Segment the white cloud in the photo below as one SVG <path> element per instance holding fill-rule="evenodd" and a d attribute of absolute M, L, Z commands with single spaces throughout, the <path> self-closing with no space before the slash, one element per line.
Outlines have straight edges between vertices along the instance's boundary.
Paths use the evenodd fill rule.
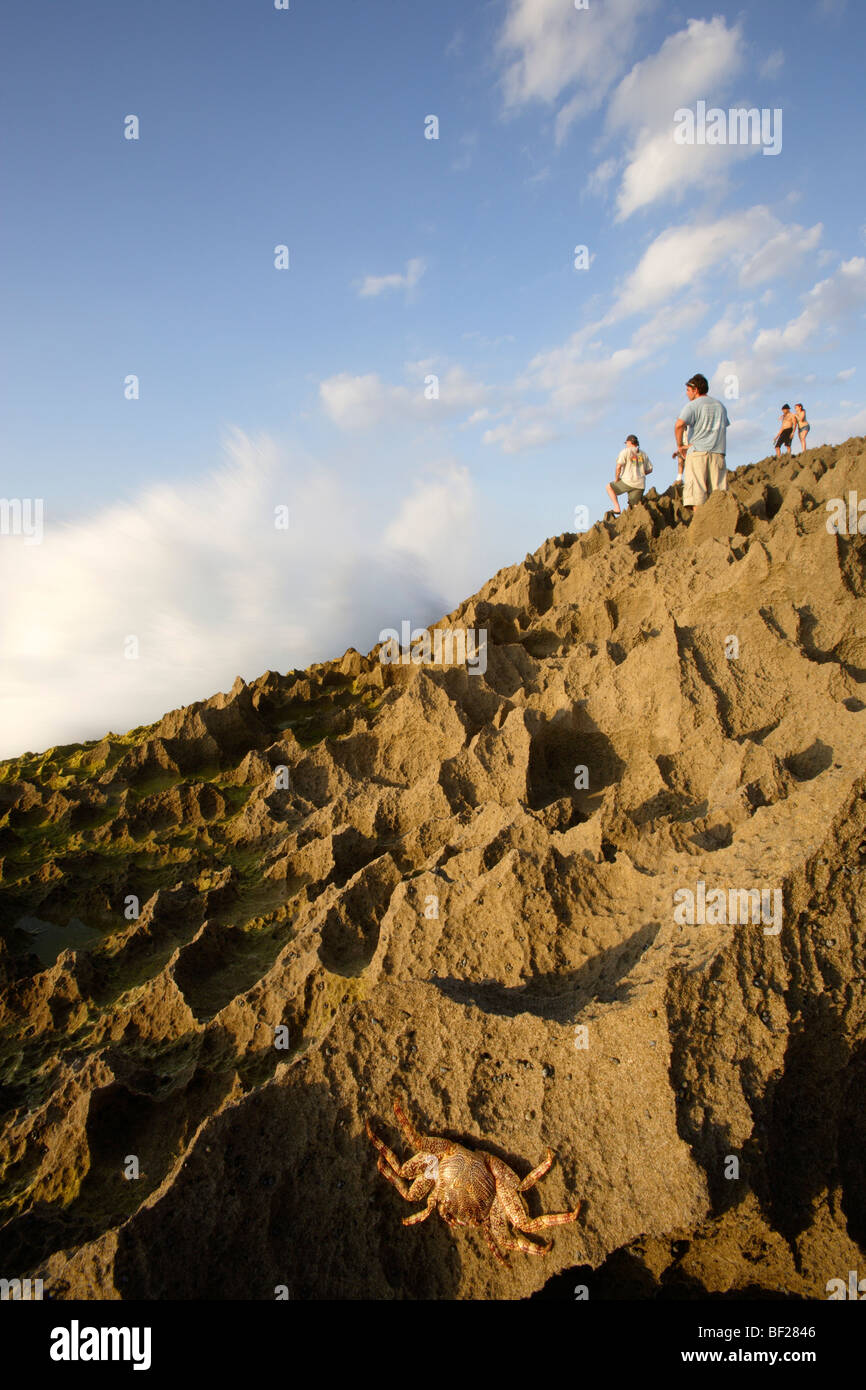
<path fill-rule="evenodd" d="M 718 192 L 724 185 L 729 165 L 759 151 L 757 146 L 733 144 L 721 146 L 693 145 L 678 145 L 673 142 L 671 130 L 646 134 L 636 144 L 624 171 L 617 199 L 617 221 L 625 220 L 637 210 L 663 198 L 670 203 L 681 204 L 694 188 L 705 186 Z"/>
<path fill-rule="evenodd" d="M 752 357 L 746 350 L 734 357 L 720 360 L 715 369 L 707 373 L 712 394 L 723 399 L 725 387 L 730 378 L 736 377 L 739 395 L 737 405 L 730 408 L 729 413 L 747 408 L 760 408 L 771 388 L 777 387 L 781 388 L 788 375 L 786 364 L 771 359 Z"/>
<path fill-rule="evenodd" d="M 821 232 L 820 224 L 807 231 L 797 225 L 785 226 L 764 206 L 758 205 L 710 222 L 700 222 L 669 227 L 654 239 L 625 283 L 605 323 L 609 323 L 631 314 L 651 309 L 692 285 L 701 283 L 712 271 L 726 266 L 736 268 L 741 283 L 753 283 L 775 273 L 773 259 L 765 254 L 768 245 L 774 245 L 778 272 L 789 271 L 804 254 L 813 247 Z"/>
<path fill-rule="evenodd" d="M 382 423 L 411 419 L 421 419 L 431 422 L 447 418 L 464 409 L 483 404 L 489 388 L 471 378 L 461 366 L 454 365 L 439 373 L 435 372 L 436 358 L 406 364 L 406 375 L 414 381 L 412 387 L 384 382 L 376 372 L 359 375 L 344 372 L 319 383 L 319 397 L 323 408 L 334 424 L 344 430 L 365 430 Z M 438 375 L 439 398 L 427 397 L 427 379 Z"/>
<path fill-rule="evenodd" d="M 845 381 L 851 378 L 856 373 L 856 368 L 851 367 L 840 371 L 837 375 L 836 379 L 839 381 Z"/>
<path fill-rule="evenodd" d="M 453 172 L 465 172 L 471 167 L 478 144 L 478 132 L 470 132 L 460 136 L 459 141 L 461 152 L 455 160 L 453 160 L 450 167 Z"/>
<path fill-rule="evenodd" d="M 723 352 L 738 353 L 746 351 L 752 340 L 757 323 L 756 317 L 748 306 L 732 306 L 727 308 L 720 319 L 715 321 L 699 345 L 700 351 L 713 356 Z"/>
<path fill-rule="evenodd" d="M 405 387 L 387 385 L 376 372 L 360 375 L 342 373 L 321 382 L 319 388 L 320 400 L 327 414 L 338 427 L 345 430 L 370 428 L 379 423 L 389 411 L 398 414 L 409 413 L 409 392 Z"/>
<path fill-rule="evenodd" d="M 608 322 L 652 308 L 696 282 L 709 268 L 731 256 L 745 225 L 743 214 L 734 214 L 713 223 L 669 227 L 651 243 L 626 281 L 608 317 Z"/>
<path fill-rule="evenodd" d="M 445 49 L 445 55 L 449 57 L 453 57 L 457 58 L 463 55 L 465 47 L 465 35 L 462 27 L 458 26 Z"/>
<path fill-rule="evenodd" d="M 785 350 L 799 350 L 807 346 L 815 348 L 841 328 L 855 310 L 866 303 L 866 258 L 855 257 L 846 262 L 842 262 L 836 274 L 819 282 L 803 297 L 805 304 L 802 312 L 781 328 L 762 330 L 755 339 L 754 352 L 759 355 L 775 356 Z"/>
<path fill-rule="evenodd" d="M 772 51 L 761 65 L 760 70 L 760 76 L 771 80 L 776 78 L 782 70 L 785 62 L 785 53 L 783 49 L 777 49 Z"/>
<path fill-rule="evenodd" d="M 757 457 L 765 456 L 772 452 L 771 440 L 777 432 L 776 425 L 769 429 L 766 420 L 738 415 L 733 415 L 728 430 L 728 439 L 731 453 L 736 449 L 751 448 Z M 718 395 L 717 389 L 711 384 L 711 393 Z M 733 407 L 728 401 L 729 416 Z"/>
<path fill-rule="evenodd" d="M 596 414 L 601 412 L 624 375 L 638 360 L 638 355 L 632 347 L 614 349 L 608 357 L 587 361 L 581 354 L 571 359 L 567 354 L 555 351 L 542 360 L 536 359 L 536 385 L 548 389 L 552 404 L 560 411 L 566 412 L 579 407 L 592 406 Z"/>
<path fill-rule="evenodd" d="M 386 546 L 406 559 L 407 567 L 421 562 L 427 575 L 442 575 L 447 564 L 449 568 L 449 588 L 462 596 L 477 579 L 470 578 L 465 558 L 474 552 L 478 499 L 468 469 L 449 460 L 432 471 L 434 475 L 429 481 L 417 484 L 410 496 L 403 501 L 395 518 L 386 528 L 382 539 Z"/>
<path fill-rule="evenodd" d="M 603 161 L 592 170 L 587 179 L 586 186 L 587 191 L 592 194 L 603 194 L 608 185 L 618 172 L 619 162 L 614 156 Z"/>
<path fill-rule="evenodd" d="M 640 423 L 642 427 L 646 427 L 645 432 L 654 433 L 662 427 L 669 426 L 671 415 L 671 402 L 668 398 L 656 402 L 640 416 Z"/>
<path fill-rule="evenodd" d="M 250 680 L 269 667 L 284 670 L 342 654 L 348 645 L 372 647 L 380 630 L 406 616 L 427 623 L 452 608 L 485 577 L 455 572 L 454 551 L 479 562 L 477 501 L 468 473 L 452 464 L 442 465 L 433 480 L 395 503 L 398 516 L 382 531 L 374 500 L 303 456 L 288 454 L 267 437 L 253 441 L 238 431 L 227 444 L 225 464 L 201 479 L 149 488 L 129 502 L 109 507 L 83 520 L 52 526 L 49 504 L 43 544 L 28 546 L 16 537 L 0 540 L 0 586 L 5 594 L 18 579 L 17 602 L 3 606 L 0 629 L 4 657 L 0 690 L 4 711 L 0 757 L 124 729 L 159 718 L 168 709 L 230 687 L 237 673 Z M 140 640 L 140 659 L 124 659 L 123 642 L 131 634 Z M 289 530 L 274 527 L 274 507 L 289 506 Z"/>
<path fill-rule="evenodd" d="M 740 26 L 728 28 L 722 16 L 707 21 L 690 19 L 685 29 L 667 38 L 658 52 L 636 64 L 613 93 L 605 120 L 609 133 L 625 132 L 629 139 L 628 154 L 617 201 L 618 221 L 663 197 L 670 201 L 680 201 L 691 187 L 704 184 L 718 185 L 731 161 L 757 151 L 757 146 L 734 146 L 680 145 L 674 142 L 674 111 L 691 107 L 699 97 L 713 105 L 743 67 L 744 47 Z"/>
<path fill-rule="evenodd" d="M 698 324 L 708 311 L 709 305 L 696 293 L 692 298 L 673 307 L 664 306 L 651 317 L 636 327 L 632 334 L 631 345 L 641 360 L 652 359 L 663 345 L 676 341 Z"/>
<path fill-rule="evenodd" d="M 472 330 L 461 333 L 461 338 L 483 348 L 496 348 L 508 343 L 516 342 L 516 336 L 510 333 L 491 337 L 484 335 L 478 330 Z"/>
<path fill-rule="evenodd" d="M 797 267 L 806 255 L 817 247 L 823 232 L 823 224 L 819 222 L 809 229 L 793 224 L 783 226 L 760 245 L 757 251 L 747 257 L 740 270 L 739 280 L 742 285 L 754 285 L 771 278 L 777 278 Z"/>
<path fill-rule="evenodd" d="M 572 93 L 556 117 L 556 139 L 560 142 L 575 117 L 598 106 L 623 67 L 635 40 L 638 24 L 653 6 L 645 0 L 605 0 L 604 5 L 593 0 L 586 10 L 578 10 L 565 0 L 511 0 L 497 47 L 506 64 L 502 80 L 507 109 L 515 109 L 535 100 L 554 106 L 565 93 Z"/>
<path fill-rule="evenodd" d="M 378 277 L 367 275 L 359 286 L 358 292 L 361 297 L 375 297 L 386 291 L 403 289 L 409 291 L 414 288 L 420 280 L 426 269 L 425 262 L 420 257 L 408 260 L 404 274 L 394 273 Z"/>
<path fill-rule="evenodd" d="M 714 99 L 722 84 L 729 85 L 743 65 L 744 51 L 742 31 L 738 24 L 728 29 L 724 17 L 718 16 L 708 21 L 690 19 L 685 28 L 667 38 L 656 53 L 637 63 L 621 81 L 611 97 L 606 118 L 608 129 L 629 131 L 641 126 L 657 126 L 664 121 L 672 131 L 674 111 L 679 107 L 689 105 L 699 98 Z"/>
<path fill-rule="evenodd" d="M 721 395 L 726 377 L 734 375 L 738 380 L 741 408 L 748 403 L 755 405 L 771 392 L 778 395 L 778 401 L 795 399 L 798 388 L 791 385 L 792 380 L 808 383 L 816 379 L 814 373 L 804 374 L 792 364 L 790 354 L 805 350 L 811 353 L 822 350 L 839 333 L 866 302 L 866 259 L 855 258 L 840 265 L 836 275 L 818 283 L 802 297 L 804 309 L 781 327 L 764 329 L 755 334 L 755 317 L 751 306 L 731 307 L 702 343 L 702 349 L 725 352 L 725 356 L 709 376 L 714 394 Z M 813 432 L 809 441 L 818 442 Z M 848 437 L 837 433 L 833 438 Z"/>
<path fill-rule="evenodd" d="M 475 380 L 460 365 L 454 365 L 440 375 L 438 405 L 448 412 L 462 410 L 466 408 L 481 405 L 488 395 L 488 388 L 482 383 Z"/>
<path fill-rule="evenodd" d="M 511 455 L 543 447 L 560 437 L 551 424 L 542 419 L 522 419 L 518 417 L 484 432 L 481 440 L 484 445 L 500 445 L 504 453 Z"/>
<path fill-rule="evenodd" d="M 603 324 L 593 323 L 571 335 L 565 343 L 535 356 L 515 385 L 518 390 L 543 396 L 541 403 L 526 406 L 515 412 L 512 419 L 486 432 L 482 439 L 485 444 L 499 444 L 507 454 L 531 448 L 538 448 L 561 437 L 565 421 L 572 430 L 577 416 L 583 425 L 591 424 L 603 415 L 613 397 L 622 390 L 625 376 L 658 358 L 660 350 L 689 330 L 706 311 L 707 306 L 697 298 L 672 313 L 665 309 L 636 327 L 626 345 L 606 351 L 595 336 Z"/>
<path fill-rule="evenodd" d="M 841 443 L 852 437 L 860 437 L 866 434 L 866 407 L 847 402 L 840 402 L 840 406 L 849 408 L 830 415 L 820 414 L 809 416 L 812 429 L 808 437 L 809 446 L 813 447 L 821 443 Z"/>

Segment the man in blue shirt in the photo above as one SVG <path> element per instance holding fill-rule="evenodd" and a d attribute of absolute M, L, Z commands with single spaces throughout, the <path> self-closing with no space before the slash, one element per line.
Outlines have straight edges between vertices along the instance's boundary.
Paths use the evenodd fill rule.
<path fill-rule="evenodd" d="M 724 404 L 708 395 L 708 381 L 702 374 L 696 374 L 686 384 L 688 403 L 681 411 L 675 425 L 677 452 L 681 460 L 685 456 L 683 480 L 683 505 L 692 507 L 703 504 L 713 490 L 727 490 L 726 456 L 726 429 L 730 422 Z M 687 425 L 690 431 L 688 449 L 683 442 L 683 435 Z"/>

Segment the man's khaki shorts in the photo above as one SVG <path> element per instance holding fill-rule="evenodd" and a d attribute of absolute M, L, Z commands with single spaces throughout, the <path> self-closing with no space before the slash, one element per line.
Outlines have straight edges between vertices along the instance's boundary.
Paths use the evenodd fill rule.
<path fill-rule="evenodd" d="M 720 453 L 695 452 L 691 450 L 686 454 L 683 477 L 683 505 L 694 506 L 703 504 L 714 490 L 727 490 L 727 477 L 725 455 Z"/>
<path fill-rule="evenodd" d="M 621 496 L 627 493 L 629 502 L 629 506 L 635 505 L 643 499 L 644 491 L 643 486 L 635 486 L 626 484 L 621 481 L 613 481 L 611 485 L 613 491 L 617 496 Z"/>

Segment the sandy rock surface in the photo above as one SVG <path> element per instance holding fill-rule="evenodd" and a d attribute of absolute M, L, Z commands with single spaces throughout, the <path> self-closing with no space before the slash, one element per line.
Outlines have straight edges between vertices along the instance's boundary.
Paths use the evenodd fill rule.
<path fill-rule="evenodd" d="M 743 468 L 689 520 L 671 491 L 579 536 L 563 535 L 499 574 L 440 625 L 488 632 L 487 671 L 388 663 L 357 653 L 285 677 L 274 672 L 125 735 L 29 755 L 0 766 L 0 1244 L 3 1272 L 42 1276 L 51 1297 L 271 1299 L 280 1285 L 294 1298 L 516 1298 L 588 1287 L 590 1297 L 762 1295 L 824 1298 L 827 1281 L 866 1266 L 866 950 L 866 537 L 828 532 L 828 500 L 866 493 L 866 440 Z M 553 1253 L 494 1262 L 479 1231 L 451 1231 L 438 1216 L 404 1229 L 411 1209 L 378 1172 L 364 1119 L 403 1157 L 409 1156 L 390 1106 L 399 1096 L 419 1129 L 496 1153 L 524 1176 L 551 1146 L 557 1162 L 527 1198 L 532 1215 L 582 1206 L 577 1223 L 552 1229 Z M 684 896 L 720 889 L 745 919 L 683 921 Z M 64 949 L 63 926 L 75 919 L 102 935 L 94 950 Z M 25 927 L 36 919 L 58 954 L 46 967 Z"/>

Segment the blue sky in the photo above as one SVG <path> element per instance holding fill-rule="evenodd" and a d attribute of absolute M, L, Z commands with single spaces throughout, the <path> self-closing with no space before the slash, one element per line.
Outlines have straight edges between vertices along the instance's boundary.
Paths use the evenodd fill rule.
<path fill-rule="evenodd" d="M 865 433 L 866 214 L 862 176 L 864 9 L 852 0 L 767 0 L 746 10 L 628 0 L 501 0 L 410 5 L 403 0 L 293 0 L 287 12 L 267 0 L 155 0 L 144 6 L 83 2 L 7 6 L 3 23 L 2 419 L 0 497 L 43 499 L 44 539 L 0 534 L 3 723 L 0 756 L 127 727 L 245 678 L 372 646 L 384 626 L 430 621 L 572 522 L 576 505 L 602 515 L 606 482 L 626 432 L 636 432 L 655 463 L 659 487 L 672 480 L 673 425 L 688 375 L 704 370 L 718 395 L 732 379 L 730 465 L 768 454 L 782 400 L 806 402 L 816 443 Z M 673 112 L 697 104 L 782 110 L 782 151 L 773 157 L 754 146 L 674 146 Z M 289 531 L 274 529 L 274 506 L 289 507 Z M 123 139 L 127 115 L 139 117 L 140 139 Z M 574 246 L 588 246 L 589 269 L 574 269 Z M 275 269 L 274 248 L 289 246 L 290 269 Z M 139 377 L 139 399 L 124 398 L 127 375 Z M 439 118 L 439 139 L 424 139 L 427 116 Z M 139 658 L 126 659 L 128 636 L 139 638 Z M 440 396 L 424 398 L 434 373 Z"/>

